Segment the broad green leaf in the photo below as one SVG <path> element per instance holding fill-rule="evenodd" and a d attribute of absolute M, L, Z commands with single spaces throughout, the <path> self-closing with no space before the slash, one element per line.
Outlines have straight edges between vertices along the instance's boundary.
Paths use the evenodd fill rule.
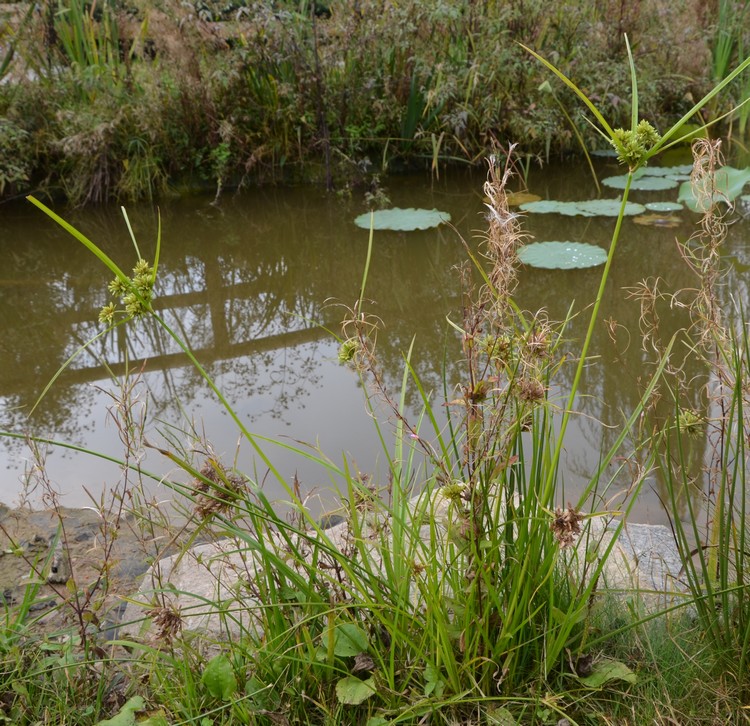
<path fill-rule="evenodd" d="M 135 726 L 136 722 L 136 712 L 143 710 L 145 707 L 144 699 L 140 696 L 134 696 L 127 701 L 116 715 L 110 719 L 99 721 L 96 726 Z"/>
<path fill-rule="evenodd" d="M 169 726 L 169 723 L 165 715 L 163 710 L 159 710 L 159 711 L 153 714 L 145 720 L 140 720 L 137 722 L 137 726 Z"/>
<path fill-rule="evenodd" d="M 367 651 L 369 643 L 367 633 L 359 626 L 353 623 L 344 623 L 336 626 L 334 633 L 334 654 L 339 657 L 352 657 Z"/>
<path fill-rule="evenodd" d="M 366 726 L 386 726 L 390 721 L 384 717 L 378 716 L 372 716 L 366 721 Z"/>
<path fill-rule="evenodd" d="M 509 710 L 504 707 L 498 707 L 488 711 L 486 715 L 486 724 L 494 726 L 517 726 L 518 722 Z"/>
<path fill-rule="evenodd" d="M 653 202 L 645 204 L 646 209 L 653 212 L 669 212 L 678 211 L 685 208 L 682 204 L 675 202 Z"/>
<path fill-rule="evenodd" d="M 411 231 L 428 229 L 450 221 L 451 217 L 449 213 L 434 209 L 430 210 L 410 208 L 405 209 L 399 208 L 393 208 L 360 215 L 353 221 L 357 226 L 369 230 L 372 222 L 373 229 L 379 230 Z"/>
<path fill-rule="evenodd" d="M 673 178 L 676 176 L 688 175 L 689 176 L 692 171 L 692 164 L 682 164 L 684 165 L 668 166 L 649 166 L 639 169 L 634 176 L 638 177 L 644 175 L 646 176 L 659 177 L 663 176 Z"/>
<path fill-rule="evenodd" d="M 373 678 L 371 677 L 364 681 L 354 676 L 348 676 L 339 680 L 336 685 L 336 694 L 340 703 L 351 705 L 357 705 L 362 703 L 376 692 Z"/>
<path fill-rule="evenodd" d="M 521 248 L 518 253 L 519 260 L 523 263 L 533 267 L 548 269 L 569 269 L 591 267 L 606 263 L 607 255 L 605 250 L 597 246 L 584 243 L 571 242 L 548 241 L 529 244 Z"/>
<path fill-rule="evenodd" d="M 424 673 L 425 680 L 424 695 L 427 696 L 433 695 L 438 698 L 442 697 L 443 692 L 446 684 L 441 675 L 440 669 L 430 663 L 427 663 Z"/>
<path fill-rule="evenodd" d="M 589 688 L 600 688 L 609 681 L 616 680 L 621 680 L 633 684 L 637 682 L 637 677 L 635 673 L 623 663 L 618 661 L 603 661 L 594 665 L 592 673 L 585 677 L 581 677 L 580 681 Z"/>
<path fill-rule="evenodd" d="M 607 216 L 616 217 L 619 215 L 622 204 L 622 200 L 618 198 L 616 199 L 599 199 L 580 202 L 576 203 L 579 208 L 583 210 L 585 216 Z M 628 216 L 632 216 L 640 214 L 644 211 L 643 205 L 631 202 L 627 202 L 625 206 L 624 215 Z"/>
<path fill-rule="evenodd" d="M 542 201 L 530 202 L 521 204 L 519 209 L 532 213 L 544 214 L 549 213 L 557 213 L 566 216 L 590 216 L 583 213 L 575 202 L 562 202 L 550 200 L 540 200 Z"/>
<path fill-rule="evenodd" d="M 564 202 L 548 200 L 526 203 L 519 206 L 522 210 L 532 213 L 556 213 L 566 216 L 582 216 L 586 217 L 597 216 L 608 216 L 617 217 L 623 202 L 619 199 L 600 199 L 585 201 L 568 201 Z M 641 215 L 645 210 L 644 205 L 628 202 L 625 207 L 625 215 Z"/>
<path fill-rule="evenodd" d="M 264 710 L 276 710 L 279 706 L 280 700 L 278 692 L 273 686 L 273 684 L 266 684 L 255 676 L 253 676 L 246 682 L 245 693 L 257 707 Z"/>
<path fill-rule="evenodd" d="M 633 222 L 640 225 L 645 226 L 668 228 L 676 228 L 681 226 L 682 222 L 680 218 L 673 215 L 658 213 L 653 213 L 651 214 L 643 215 L 633 218 Z"/>
<path fill-rule="evenodd" d="M 653 176 L 642 174 L 643 170 L 639 170 L 633 177 L 630 187 L 633 190 L 652 191 L 665 190 L 678 187 L 678 182 L 674 179 L 662 176 Z M 602 184 L 611 188 L 620 189 L 625 189 L 627 182 L 627 175 L 619 175 L 605 178 L 601 180 Z"/>
<path fill-rule="evenodd" d="M 711 196 L 711 189 L 706 186 L 711 181 L 707 180 L 702 187 L 694 188 L 691 182 L 684 182 L 680 187 L 678 202 L 684 202 L 687 207 L 695 212 L 704 213 L 713 202 L 722 202 L 729 204 L 740 195 L 744 187 L 750 180 L 750 168 L 741 169 L 725 166 L 715 171 L 714 190 Z"/>
<path fill-rule="evenodd" d="M 207 665 L 201 678 L 202 682 L 206 687 L 211 696 L 223 700 L 229 700 L 237 689 L 238 684 L 232 667 L 230 662 L 226 655 L 217 655 Z"/>

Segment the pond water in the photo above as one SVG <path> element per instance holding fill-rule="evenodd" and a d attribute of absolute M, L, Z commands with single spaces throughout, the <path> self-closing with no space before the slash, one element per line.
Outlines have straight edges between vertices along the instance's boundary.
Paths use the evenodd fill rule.
<path fill-rule="evenodd" d="M 251 431 L 283 444 L 263 443 L 265 453 L 288 482 L 298 479 L 301 490 L 321 493 L 322 507 L 330 506 L 330 476 L 319 465 L 289 451 L 284 445 L 317 447 L 339 465 L 345 451 L 358 468 L 384 482 L 387 468 L 356 374 L 337 361 L 338 343 L 326 329 L 339 333 L 345 309 L 357 300 L 369 235 L 352 222 L 365 208 L 360 193 L 345 198 L 313 188 L 265 188 L 225 196 L 213 207 L 211 194 L 161 203 L 162 245 L 157 306 L 169 323 L 188 340 L 193 351 Z M 116 457 L 123 456 L 121 434 L 108 411 L 117 404 L 114 378 L 143 370 L 134 392 L 147 409 L 147 440 L 161 446 L 166 439 L 189 448 L 193 430 L 208 440 L 225 461 L 263 481 L 267 466 L 246 442 L 238 447 L 239 434 L 212 392 L 165 333 L 141 324 L 99 338 L 62 373 L 32 415 L 28 414 L 47 383 L 78 347 L 101 331 L 97 312 L 108 300 L 109 274 L 93 256 L 29 203 L 0 205 L 0 247 L 5 261 L 0 278 L 0 428 L 16 432 L 29 432 Z M 450 213 L 455 226 L 417 232 L 377 232 L 367 294 L 383 326 L 377 342 L 385 380 L 394 391 L 400 387 L 404 355 L 414 337 L 413 361 L 425 387 L 441 400 L 443 363 L 451 386 L 461 381 L 460 346 L 446 319 L 460 322 L 461 291 L 456 268 L 466 257 L 459 233 L 475 248 L 483 228 L 483 173 L 453 169 L 442 172 L 439 181 L 422 176 L 388 178 L 386 190 L 394 206 L 436 208 Z M 635 407 L 654 358 L 640 345 L 640 306 L 626 291 L 647 278 L 660 278 L 665 291 L 695 286 L 695 280 L 678 254 L 675 238 L 688 239 L 699 216 L 683 210 L 676 228 L 645 227 L 626 219 L 584 384 L 564 452 L 565 499 L 572 499 L 596 469 L 601 449 L 614 441 L 617 423 Z M 562 319 L 571 305 L 577 314 L 566 329 L 572 352 L 583 337 L 602 268 L 564 271 L 522 268 L 516 297 L 524 309 L 546 308 L 551 319 Z M 68 449 L 51 448 L 46 454 L 48 478 L 67 506 L 85 506 L 117 484 L 118 465 Z M 135 256 L 120 210 L 114 206 L 61 213 L 127 270 Z M 536 240 L 573 240 L 608 247 L 614 220 L 529 214 L 524 226 Z M 42 489 L 24 484 L 33 461 L 23 440 L 0 439 L 0 501 L 14 505 L 22 496 L 41 504 Z M 530 168 L 528 190 L 546 199 L 591 199 L 597 194 L 587 169 Z M 728 308 L 734 300 L 746 303 L 750 221 L 736 215 L 724 254 L 729 272 L 720 291 Z M 145 258 L 152 256 L 158 218 L 152 206 L 129 206 L 128 213 Z M 657 477 L 651 479 L 640 495 L 631 519 L 664 523 Z M 680 310 L 666 303 L 661 308 L 663 341 L 686 319 Z M 142 465 L 149 470 L 166 475 L 174 466 L 155 450 L 147 450 Z M 664 192 L 632 192 L 633 201 L 675 200 L 676 190 Z M 567 390 L 574 368 L 567 365 L 558 379 L 559 393 Z M 598 161 L 602 175 L 621 173 L 611 161 Z M 152 484 L 154 498 L 167 500 L 172 492 Z M 284 499 L 283 490 L 269 482 L 269 496 Z M 705 377 L 706 371 L 687 369 L 686 378 Z M 419 399 L 413 390 L 408 401 L 413 416 Z M 615 197 L 618 192 L 604 188 L 602 196 Z"/>

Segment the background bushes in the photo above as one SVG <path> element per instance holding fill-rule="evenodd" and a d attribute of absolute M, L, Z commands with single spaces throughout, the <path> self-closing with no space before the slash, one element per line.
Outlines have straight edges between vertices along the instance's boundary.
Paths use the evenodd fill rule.
<path fill-rule="evenodd" d="M 370 174 L 417 163 L 435 169 L 449 160 L 475 163 L 496 140 L 519 142 L 521 153 L 548 157 L 580 150 L 573 130 L 552 95 L 539 87 L 548 76 L 517 43 L 539 50 L 578 83 L 614 122 L 626 122 L 629 94 L 624 33 L 628 34 L 638 67 L 642 111 L 658 128 L 685 111 L 709 87 L 718 67 L 712 54 L 720 29 L 718 10 L 698 4 L 580 0 L 554 5 L 537 0 L 444 2 L 364 0 L 229 2 L 125 1 L 60 3 L 47 0 L 30 11 L 27 3 L 17 3 L 1 42 L 0 129 L 0 194 L 13 195 L 40 187 L 78 203 L 153 197 L 183 185 L 212 185 L 218 194 L 224 186 L 287 179 L 325 180 L 329 187 L 368 182 Z M 748 44 L 748 30 L 739 25 L 729 46 L 730 69 Z M 589 124 L 575 114 L 572 119 L 591 147 L 602 144 Z M 744 91 L 738 85 L 711 110 L 717 116 Z M 552 88 L 563 108 L 574 108 L 564 88 L 557 84 Z M 6 149 L 18 149 L 10 161 Z"/>

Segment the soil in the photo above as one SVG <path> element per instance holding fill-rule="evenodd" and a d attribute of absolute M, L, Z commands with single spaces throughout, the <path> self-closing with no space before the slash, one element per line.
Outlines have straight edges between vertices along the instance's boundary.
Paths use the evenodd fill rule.
<path fill-rule="evenodd" d="M 86 611 L 85 620 L 109 637 L 113 636 L 120 611 L 124 610 L 125 598 L 137 589 L 139 579 L 168 539 L 165 532 L 156 532 L 147 539 L 139 531 L 134 518 L 127 515 L 105 517 L 92 509 L 66 509 L 38 511 L 10 509 L 0 504 L 0 603 L 6 610 L 6 625 L 23 620 L 35 630 L 50 633 L 81 622 L 79 614 Z"/>

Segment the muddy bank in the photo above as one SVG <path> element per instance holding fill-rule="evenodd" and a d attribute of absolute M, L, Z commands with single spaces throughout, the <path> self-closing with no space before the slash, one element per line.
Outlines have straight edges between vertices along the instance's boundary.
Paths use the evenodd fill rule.
<path fill-rule="evenodd" d="M 140 531 L 136 519 L 129 515 L 104 515 L 90 509 L 68 509 L 33 511 L 2 506 L 0 510 L 0 601 L 13 620 L 28 607 L 24 620 L 48 632 L 80 621 L 78 613 L 86 611 L 86 619 L 105 630 L 115 621 L 123 603 L 122 598 L 137 589 L 137 581 L 169 541 L 166 531 L 152 528 L 148 535 Z"/>

